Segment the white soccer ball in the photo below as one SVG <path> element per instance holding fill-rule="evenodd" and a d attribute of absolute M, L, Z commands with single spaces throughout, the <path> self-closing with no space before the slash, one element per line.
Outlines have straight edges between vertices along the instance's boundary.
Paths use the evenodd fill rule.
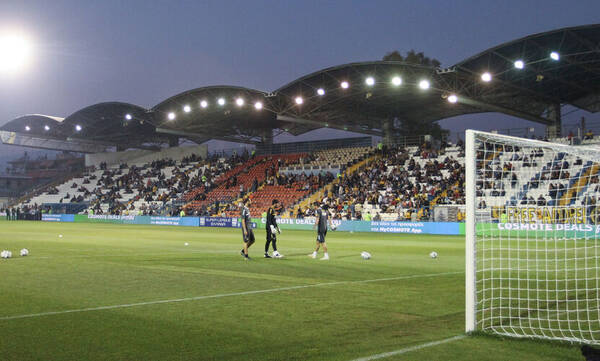
<path fill-rule="evenodd" d="M 433 250 L 430 254 L 429 253 L 430 257 L 435 259 L 436 258 L 438 257 L 438 253 L 434 251 Z"/>
<path fill-rule="evenodd" d="M 371 258 L 371 254 L 368 252 L 365 251 L 361 252 L 361 257 L 366 260 L 369 260 Z"/>
<path fill-rule="evenodd" d="M 184 245 L 187 246 L 190 244 L 187 242 L 185 242 Z"/>
<path fill-rule="evenodd" d="M 29 254 L 29 253 L 28 249 L 24 248 L 20 250 L 20 256 L 28 256 Z"/>
<path fill-rule="evenodd" d="M 62 238 L 64 236 L 61 234 L 59 234 L 59 238 Z"/>
<path fill-rule="evenodd" d="M 3 250 L 0 254 L 1 258 L 7 259 L 12 257 L 12 252 L 11 252 L 7 250 Z"/>

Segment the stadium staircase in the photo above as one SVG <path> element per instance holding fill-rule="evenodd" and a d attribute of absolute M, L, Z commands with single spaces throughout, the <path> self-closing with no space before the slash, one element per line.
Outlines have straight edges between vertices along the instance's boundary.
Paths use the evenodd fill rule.
<path fill-rule="evenodd" d="M 340 177 L 337 177 L 336 179 L 315 192 L 310 197 L 306 198 L 293 206 L 293 212 L 295 216 L 300 208 L 305 209 L 309 208 L 314 202 L 321 202 L 327 192 L 329 195 L 332 191 L 334 186 L 340 183 Z M 350 176 L 368 164 L 374 161 L 380 157 L 379 155 L 375 154 L 360 161 L 347 168 L 343 173 L 343 177 Z"/>
<path fill-rule="evenodd" d="M 600 165 L 597 163 L 588 162 L 573 179 L 571 183 L 568 188 L 561 197 L 559 201 L 559 206 L 565 206 L 573 204 L 576 199 L 578 198 L 581 193 L 588 185 L 590 180 L 593 175 L 597 174 L 600 169 Z"/>

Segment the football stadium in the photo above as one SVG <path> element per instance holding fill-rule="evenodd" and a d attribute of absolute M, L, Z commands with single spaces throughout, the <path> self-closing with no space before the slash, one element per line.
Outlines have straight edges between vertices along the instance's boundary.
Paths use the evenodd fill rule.
<path fill-rule="evenodd" d="M 600 122 L 580 120 L 575 126 L 566 126 L 562 118 L 577 109 L 594 115 L 600 110 L 600 24 L 554 29 L 498 44 L 447 67 L 415 53 L 381 61 L 354 62 L 323 68 L 266 91 L 243 86 L 209 85 L 179 92 L 149 107 L 118 101 L 93 103 L 66 116 L 40 115 L 33 102 L 30 114 L 19 116 L 0 127 L 0 139 L 4 145 L 57 152 L 57 157 L 11 159 L 7 173 L 0 175 L 0 251 L 0 360 L 594 360 L 600 339 Z M 479 113 L 498 113 L 536 124 L 544 134 L 529 128 L 522 132 L 468 130 L 453 138 L 436 124 L 443 119 Z M 282 132 L 295 138 L 316 130 L 351 132 L 351 136 L 303 141 L 276 142 Z M 207 144 L 216 141 L 235 146 L 214 150 Z"/>

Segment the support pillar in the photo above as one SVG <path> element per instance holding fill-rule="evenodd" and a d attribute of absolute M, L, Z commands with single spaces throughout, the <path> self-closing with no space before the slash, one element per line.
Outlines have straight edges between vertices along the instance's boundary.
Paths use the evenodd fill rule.
<path fill-rule="evenodd" d="M 546 127 L 546 133 L 549 138 L 557 138 L 561 137 L 562 121 L 560 104 L 553 104 L 547 111 L 547 118 L 553 122 Z"/>
<path fill-rule="evenodd" d="M 383 144 L 387 146 L 392 146 L 394 142 L 393 121 L 394 120 L 388 119 L 384 119 L 382 122 L 383 140 Z"/>

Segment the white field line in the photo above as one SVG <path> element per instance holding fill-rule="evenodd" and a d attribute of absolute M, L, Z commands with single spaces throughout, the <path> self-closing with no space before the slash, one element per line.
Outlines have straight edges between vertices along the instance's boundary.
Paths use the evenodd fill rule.
<path fill-rule="evenodd" d="M 268 293 L 316 287 L 330 286 L 339 285 L 389 281 L 396 280 L 442 276 L 465 273 L 461 271 L 456 272 L 449 272 L 429 274 L 411 275 L 377 279 L 350 281 L 344 281 L 321 283 L 268 289 L 248 291 L 220 294 L 174 299 L 159 300 L 135 303 L 103 306 L 57 311 L 44 312 L 40 313 L 5 316 L 0 317 L 0 321 L 30 318 L 55 315 L 95 311 L 117 309 L 162 304 L 182 302 L 221 298 L 239 296 Z"/>
<path fill-rule="evenodd" d="M 410 352 L 450 342 L 462 339 L 466 337 L 466 335 L 458 335 L 456 336 L 437 341 L 430 342 L 401 349 L 389 352 L 378 354 L 356 359 L 351 361 L 367 361 L 376 360 L 389 357 L 407 353 Z"/>

